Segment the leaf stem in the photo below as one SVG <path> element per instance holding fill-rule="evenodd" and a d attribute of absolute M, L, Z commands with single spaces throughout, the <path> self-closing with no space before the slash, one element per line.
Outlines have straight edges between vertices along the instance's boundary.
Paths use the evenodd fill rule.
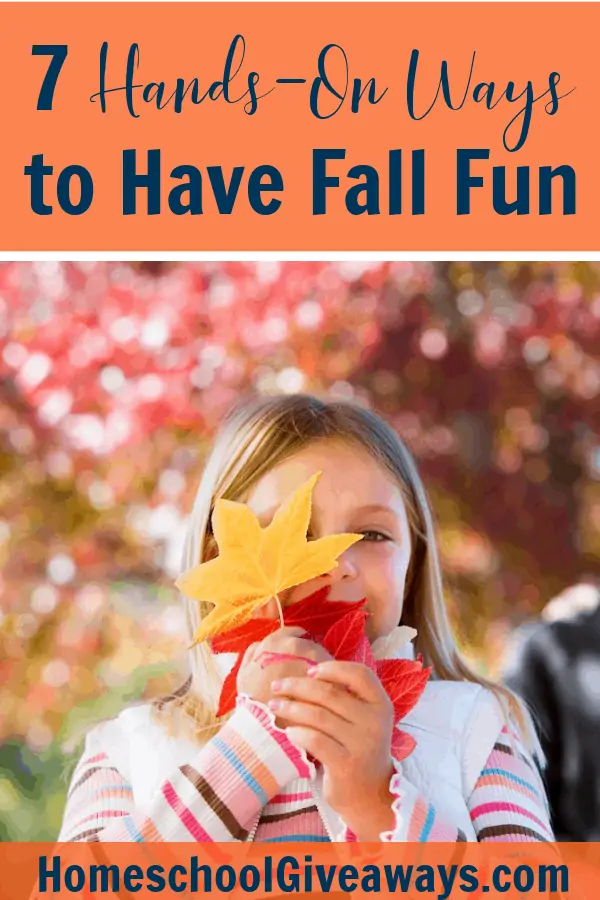
<path fill-rule="evenodd" d="M 277 593 L 275 593 L 274 598 L 277 604 L 279 614 L 280 626 L 280 627 L 284 627 L 284 623 L 283 614 L 281 603 Z"/>

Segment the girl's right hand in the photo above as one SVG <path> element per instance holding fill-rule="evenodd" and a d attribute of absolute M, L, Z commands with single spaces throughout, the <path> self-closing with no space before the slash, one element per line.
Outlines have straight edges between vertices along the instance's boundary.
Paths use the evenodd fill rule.
<path fill-rule="evenodd" d="M 300 637 L 306 632 L 300 627 L 284 626 L 266 637 L 263 641 L 250 645 L 244 654 L 237 678 L 237 690 L 266 705 L 275 696 L 271 689 L 272 682 L 291 676 L 295 677 L 304 676 L 310 665 L 334 659 L 325 648 L 310 640 Z M 283 654 L 302 658 L 297 660 L 287 659 L 265 665 L 266 654 L 272 653 Z M 279 716 L 275 720 L 278 727 L 283 728 L 288 723 Z"/>

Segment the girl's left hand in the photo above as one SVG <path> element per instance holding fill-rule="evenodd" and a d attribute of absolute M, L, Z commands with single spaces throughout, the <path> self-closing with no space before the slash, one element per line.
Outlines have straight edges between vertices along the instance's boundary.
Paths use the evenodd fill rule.
<path fill-rule="evenodd" d="M 376 674 L 363 664 L 331 660 L 314 667 L 312 676 L 288 677 L 272 684 L 271 689 L 278 696 L 268 705 L 289 723 L 286 732 L 292 742 L 307 751 L 323 764 L 323 797 L 361 841 L 378 841 L 380 832 L 393 828 L 392 796 L 389 792 L 389 783 L 394 770 L 390 752 L 394 718 L 393 705 Z"/>

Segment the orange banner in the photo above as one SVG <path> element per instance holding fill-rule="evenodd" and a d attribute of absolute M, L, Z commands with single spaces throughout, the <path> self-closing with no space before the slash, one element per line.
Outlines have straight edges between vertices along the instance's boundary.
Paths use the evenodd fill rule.
<path fill-rule="evenodd" d="M 21 900 L 46 896 L 132 897 L 212 895 L 216 896 L 268 898 L 288 895 L 385 896 L 401 893 L 411 896 L 449 900 L 467 895 L 480 898 L 483 893 L 512 900 L 525 896 L 533 898 L 548 896 L 596 897 L 600 891 L 600 853 L 598 844 L 534 844 L 520 843 L 470 844 L 331 844 L 287 843 L 281 846 L 258 844 L 30 844 L 0 845 L 0 897 Z"/>
<path fill-rule="evenodd" d="M 593 135 L 598 111 L 596 65 L 600 10 L 596 3 L 47 3 L 1 3 L 2 141 L 0 249 L 8 250 L 588 250 L 599 250 L 600 181 Z"/>

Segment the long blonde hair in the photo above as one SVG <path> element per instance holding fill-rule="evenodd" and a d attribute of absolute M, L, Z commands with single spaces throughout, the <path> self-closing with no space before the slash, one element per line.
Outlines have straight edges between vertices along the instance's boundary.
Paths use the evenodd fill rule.
<path fill-rule="evenodd" d="M 216 548 L 209 524 L 216 499 L 243 500 L 263 474 L 313 441 L 325 439 L 336 439 L 359 445 L 392 475 L 402 488 L 411 531 L 412 556 L 407 578 L 401 623 L 416 628 L 415 649 L 433 669 L 437 679 L 477 683 L 493 691 L 507 712 L 516 719 L 528 744 L 536 743 L 530 720 L 521 702 L 510 690 L 475 673 L 461 657 L 456 647 L 447 613 L 433 518 L 425 489 L 411 454 L 395 432 L 376 414 L 355 404 L 320 399 L 314 396 L 300 394 L 253 399 L 238 405 L 225 420 L 204 469 L 190 518 L 182 567 L 187 570 L 214 556 Z M 161 710 L 173 712 L 177 709 L 193 722 L 197 733 L 203 732 L 207 738 L 227 717 L 217 718 L 216 712 L 222 679 L 209 646 L 203 642 L 190 651 L 191 676 L 184 686 L 160 704 Z M 183 598 L 190 641 L 203 618 L 213 607 Z"/>

